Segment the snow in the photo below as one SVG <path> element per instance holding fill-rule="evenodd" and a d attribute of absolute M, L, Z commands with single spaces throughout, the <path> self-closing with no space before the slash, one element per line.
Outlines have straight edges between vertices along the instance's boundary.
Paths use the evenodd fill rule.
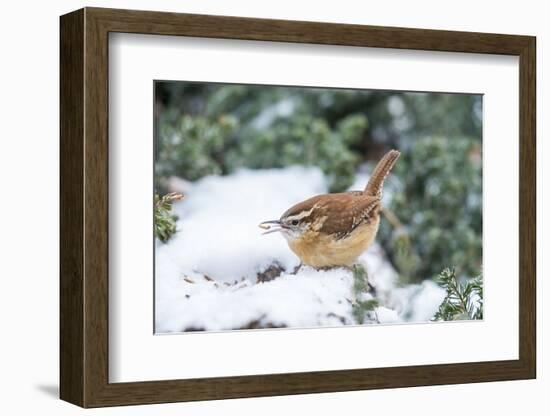
<path fill-rule="evenodd" d="M 241 170 L 229 176 L 209 176 L 191 184 L 184 199 L 174 205 L 174 211 L 179 217 L 176 235 L 166 244 L 156 242 L 155 277 L 155 320 L 157 333 L 203 330 L 215 331 L 264 327 L 301 327 L 332 326 L 357 324 L 352 313 L 356 298 L 353 273 L 348 269 L 315 270 L 304 265 L 296 272 L 300 262 L 287 245 L 283 237 L 277 234 L 263 235 L 258 225 L 262 221 L 276 219 L 290 206 L 314 195 L 327 192 L 327 182 L 320 169 L 295 166 L 282 169 L 260 170 Z M 358 259 L 367 269 L 369 283 L 373 286 L 380 305 L 375 310 L 375 319 L 367 319 L 365 323 L 395 323 L 407 321 L 429 321 L 444 296 L 444 291 L 432 282 L 397 289 L 397 274 L 386 259 L 380 245 L 375 244 Z M 279 270 L 280 275 L 268 281 L 259 281 L 257 276 L 270 268 Z M 352 189 L 363 189 L 368 177 L 360 174 Z M 361 300 L 366 300 L 374 295 L 362 294 Z"/>
<path fill-rule="evenodd" d="M 395 288 L 392 296 L 388 303 L 392 307 L 398 312 L 404 321 L 411 322 L 425 322 L 430 320 L 437 311 L 445 296 L 445 290 L 429 279 L 421 283 L 421 284 Z"/>
<path fill-rule="evenodd" d="M 166 332 L 198 329 L 219 330 L 245 328 L 253 326 L 272 327 L 284 326 L 288 327 L 329 326 L 339 325 L 351 314 L 351 305 L 345 298 L 349 295 L 352 282 L 351 275 L 340 270 L 318 271 L 307 268 L 298 275 L 284 273 L 272 281 L 254 284 L 246 279 L 235 284 L 221 284 L 201 278 L 190 280 L 181 280 L 178 286 L 179 296 L 171 299 L 180 301 L 172 304 L 170 308 L 158 308 L 165 313 L 171 312 L 165 316 L 158 316 L 157 325 L 157 332 Z"/>
<path fill-rule="evenodd" d="M 399 316 L 397 312 L 391 309 L 384 307 L 377 307 L 376 310 L 376 315 L 378 319 L 379 323 L 395 323 L 399 322 Z"/>

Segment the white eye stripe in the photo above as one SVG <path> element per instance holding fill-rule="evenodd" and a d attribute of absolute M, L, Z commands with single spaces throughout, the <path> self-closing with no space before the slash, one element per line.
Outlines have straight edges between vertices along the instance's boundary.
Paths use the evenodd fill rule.
<path fill-rule="evenodd" d="M 313 211 L 314 208 L 309 209 L 311 210 L 299 212 L 300 213 L 289 216 L 286 217 L 286 220 L 291 221 L 296 220 L 300 220 L 304 218 L 309 216 Z"/>

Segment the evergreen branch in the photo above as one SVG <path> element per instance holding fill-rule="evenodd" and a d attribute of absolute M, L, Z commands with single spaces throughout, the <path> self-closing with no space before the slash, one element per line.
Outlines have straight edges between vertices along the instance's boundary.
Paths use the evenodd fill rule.
<path fill-rule="evenodd" d="M 161 197 L 157 194 L 155 194 L 154 212 L 154 225 L 155 235 L 161 242 L 165 243 L 175 234 L 177 230 L 176 226 L 177 216 L 173 215 L 171 212 L 173 202 L 182 199 L 184 195 L 177 193 L 170 193 Z"/>
<path fill-rule="evenodd" d="M 376 315 L 376 309 L 379 305 L 379 301 L 374 298 L 366 300 L 362 300 L 361 298 L 364 294 L 369 292 L 368 277 L 367 273 L 364 267 L 359 264 L 355 264 L 352 268 L 352 270 L 354 281 L 352 289 L 352 294 L 354 298 L 352 302 L 352 313 L 354 318 L 358 324 L 364 324 L 372 313 L 376 317 L 375 321 L 379 321 Z"/>
<path fill-rule="evenodd" d="M 438 310 L 432 319 L 434 321 L 446 321 L 464 319 L 483 319 L 483 281 L 481 275 L 473 279 L 462 285 L 458 280 L 454 268 L 450 269 L 446 268 L 434 279 L 438 284 L 446 290 L 446 296 L 440 305 Z"/>

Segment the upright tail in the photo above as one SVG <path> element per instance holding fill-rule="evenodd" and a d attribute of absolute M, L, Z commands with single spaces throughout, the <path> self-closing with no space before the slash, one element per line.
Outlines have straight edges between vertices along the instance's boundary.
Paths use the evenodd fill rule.
<path fill-rule="evenodd" d="M 383 157 L 378 163 L 374 170 L 364 191 L 365 194 L 373 196 L 380 197 L 385 179 L 393 167 L 400 155 L 400 152 L 396 150 L 391 150 L 383 156 Z"/>

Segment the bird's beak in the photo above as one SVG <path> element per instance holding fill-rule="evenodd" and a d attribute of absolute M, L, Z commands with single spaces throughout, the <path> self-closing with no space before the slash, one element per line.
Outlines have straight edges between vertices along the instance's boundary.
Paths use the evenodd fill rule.
<path fill-rule="evenodd" d="M 275 232 L 282 231 L 283 227 L 280 221 L 278 220 L 271 220 L 269 221 L 265 221 L 259 224 L 259 227 L 265 230 L 269 230 L 261 234 L 264 235 L 269 234 Z"/>

